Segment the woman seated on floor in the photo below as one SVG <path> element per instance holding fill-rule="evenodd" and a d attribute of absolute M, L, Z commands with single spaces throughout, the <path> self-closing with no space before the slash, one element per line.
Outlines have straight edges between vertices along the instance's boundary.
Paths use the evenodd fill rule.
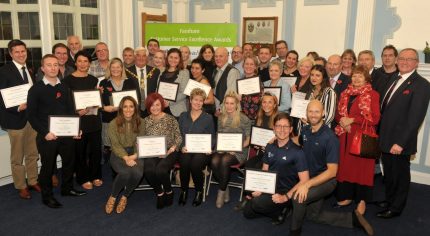
<path fill-rule="evenodd" d="M 252 192 L 252 199 L 244 205 L 243 213 L 246 218 L 255 218 L 262 215 L 272 217 L 275 221 L 283 210 L 287 208 L 291 209 L 291 199 L 297 185 L 301 182 L 309 179 L 309 174 L 304 153 L 301 148 L 294 143 L 290 138 L 292 131 L 292 119 L 287 113 L 278 113 L 274 120 L 274 130 L 276 138 L 273 144 L 268 144 L 265 149 L 266 151 L 263 158 L 263 165 L 262 170 L 275 172 L 277 173 L 276 194 L 270 194 L 259 192 Z"/>
<path fill-rule="evenodd" d="M 112 167 L 117 174 L 114 180 L 111 194 L 106 204 L 105 208 L 106 214 L 111 214 L 115 206 L 116 200 L 123 188 L 124 190 L 123 194 L 116 208 L 116 212 L 121 213 L 125 210 L 128 198 L 140 181 L 143 175 L 143 160 L 137 158 L 136 138 L 144 129 L 143 120 L 139 115 L 137 102 L 130 96 L 126 96 L 121 100 L 117 117 L 110 122 L 108 128 L 108 135 L 110 139 L 112 151 L 110 159 L 110 163 Z"/>

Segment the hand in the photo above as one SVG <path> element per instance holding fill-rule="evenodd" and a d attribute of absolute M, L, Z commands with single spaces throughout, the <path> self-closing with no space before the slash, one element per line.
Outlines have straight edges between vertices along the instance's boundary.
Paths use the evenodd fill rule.
<path fill-rule="evenodd" d="M 167 156 L 173 152 L 175 151 L 176 147 L 177 146 L 171 146 L 173 147 L 169 148 L 166 154 L 166 156 Z"/>
<path fill-rule="evenodd" d="M 103 109 L 105 112 L 110 112 L 110 113 L 114 112 L 118 110 L 119 109 L 113 106 L 104 106 Z"/>
<path fill-rule="evenodd" d="M 49 141 L 56 140 L 57 138 L 55 135 L 55 134 L 49 132 L 45 137 L 46 140 Z"/>
<path fill-rule="evenodd" d="M 219 117 L 221 113 L 220 109 L 219 109 L 217 110 L 216 111 L 214 115 L 216 116 L 214 117 Z"/>
<path fill-rule="evenodd" d="M 293 93 L 297 92 L 297 86 L 295 85 L 294 84 L 291 88 L 291 92 Z"/>
<path fill-rule="evenodd" d="M 308 192 L 309 191 L 309 187 L 305 184 L 301 184 L 297 189 L 295 193 L 294 194 L 294 198 L 296 201 L 297 199 L 299 203 L 304 203 L 302 202 L 306 201 Z"/>
<path fill-rule="evenodd" d="M 137 154 L 136 153 L 134 154 L 129 156 L 130 159 L 135 160 L 137 159 Z"/>
<path fill-rule="evenodd" d="M 27 105 L 28 104 L 24 103 L 20 105 L 19 104 L 18 111 L 19 112 L 26 110 L 27 106 Z"/>
<path fill-rule="evenodd" d="M 256 192 L 252 192 L 252 196 L 255 197 L 259 197 L 262 193 L 263 192 L 254 191 Z"/>
<path fill-rule="evenodd" d="M 81 139 L 82 133 L 82 129 L 81 131 L 80 129 L 79 134 L 78 136 L 74 136 L 73 139 Z"/>
<path fill-rule="evenodd" d="M 87 108 L 85 109 L 78 110 L 78 114 L 79 116 L 83 116 L 87 114 L 89 110 Z"/>
<path fill-rule="evenodd" d="M 343 117 L 340 120 L 339 125 L 340 123 L 341 127 L 345 128 L 347 126 L 353 123 L 354 119 L 355 118 Z"/>
<path fill-rule="evenodd" d="M 181 150 L 182 153 L 187 153 L 187 148 L 185 147 L 184 146 Z"/>
<path fill-rule="evenodd" d="M 235 155 L 235 152 L 229 152 L 227 153 L 233 156 Z"/>
<path fill-rule="evenodd" d="M 277 204 L 279 204 L 287 202 L 289 200 L 286 195 L 282 194 L 275 194 L 273 195 L 272 196 L 272 201 Z"/>
<path fill-rule="evenodd" d="M 344 128 L 347 133 L 351 133 L 351 125 L 349 125 L 345 127 Z"/>
<path fill-rule="evenodd" d="M 300 120 L 301 120 L 303 124 L 308 124 L 307 119 L 308 118 L 300 118 Z"/>
<path fill-rule="evenodd" d="M 131 159 L 132 158 L 127 159 L 126 162 L 127 166 L 132 167 L 136 165 L 137 165 L 136 161 Z"/>
<path fill-rule="evenodd" d="M 271 144 L 273 144 L 276 139 L 276 136 L 274 137 L 270 140 L 269 141 L 268 143 Z"/>
<path fill-rule="evenodd" d="M 400 155 L 403 150 L 404 149 L 400 146 L 396 144 L 395 144 L 391 147 L 390 152 L 391 154 L 396 155 Z"/>

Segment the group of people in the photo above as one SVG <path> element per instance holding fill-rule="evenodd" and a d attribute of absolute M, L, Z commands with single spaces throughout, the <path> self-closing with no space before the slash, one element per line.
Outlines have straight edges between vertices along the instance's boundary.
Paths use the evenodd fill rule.
<path fill-rule="evenodd" d="M 109 58 L 108 44 L 101 42 L 95 46 L 96 61 L 84 50 L 78 36 L 68 36 L 67 45 L 60 43 L 53 46 L 52 53 L 45 55 L 35 77 L 26 65 L 27 51 L 25 43 L 19 40 L 11 40 L 7 46 L 13 62 L 0 67 L 0 90 L 28 83 L 32 85 L 28 93 L 27 102 L 18 106 L 6 108 L 5 101 L 1 100 L 1 127 L 8 132 L 11 144 L 11 165 L 14 183 L 20 198 L 31 199 L 29 188 L 41 192 L 43 203 L 52 208 L 62 207 L 53 195 L 52 189 L 56 184 L 56 157 L 60 154 L 62 162 L 61 194 L 67 196 L 82 196 L 87 192 L 75 189 L 73 182 L 74 172 L 78 183 L 85 191 L 102 185 L 101 162 L 107 160 L 115 174 L 111 193 L 105 206 L 106 214 L 121 213 L 126 209 L 128 199 L 144 176 L 156 194 L 156 207 L 160 209 L 172 205 L 174 200 L 170 172 L 179 163 L 181 188 L 178 205 L 187 204 L 190 176 L 194 182 L 195 192 L 192 206 L 199 206 L 204 198 L 204 170 L 208 165 L 219 184 L 215 207 L 220 208 L 230 200 L 229 187 L 232 165 L 277 172 L 276 193 L 247 192 L 235 209 L 242 210 L 245 217 L 252 218 L 264 215 L 272 217 L 275 223 L 281 223 L 291 211 L 291 235 L 300 235 L 305 218 L 322 223 L 345 227 L 361 227 L 371 236 L 374 230 L 365 217 L 366 203 L 372 201 L 375 161 L 380 157 L 366 158 L 350 153 L 354 135 L 358 132 L 370 130 L 378 134 L 386 188 L 386 201 L 377 203 L 385 209 L 376 215 L 384 219 L 400 216 L 406 204 L 410 181 L 410 156 L 416 153 L 418 129 L 424 120 L 430 97 L 430 83 L 416 72 L 419 60 L 417 51 L 409 47 L 398 52 L 393 45 L 386 46 L 381 53 L 383 67 L 375 69 L 375 55 L 369 50 L 360 51 L 357 59 L 353 50 L 348 49 L 341 55 L 334 54 L 325 59 L 313 51 L 300 60 L 297 51 L 288 49 L 288 43 L 281 39 L 275 45 L 277 57 L 272 57 L 272 48 L 263 45 L 255 52 L 251 44 L 233 47 L 230 62 L 227 48 L 203 44 L 197 58 L 192 60 L 187 46 L 162 51 L 157 40 L 151 38 L 145 47 L 123 49 L 123 58 Z M 49 116 L 75 115 L 80 117 L 80 134 L 74 137 L 58 137 L 49 130 Z M 164 136 L 166 140 L 166 155 L 149 158 L 139 158 L 137 139 L 141 136 Z M 103 106 L 76 110 L 72 96 L 73 91 L 100 90 Z M 216 133 L 242 133 L 242 152 L 216 152 Z M 188 153 L 185 134 L 210 134 L 212 138 L 212 153 Z M 309 101 L 305 118 L 291 117 L 292 95 L 301 91 Z M 274 138 L 264 147 L 250 144 L 252 126 L 273 130 Z M 259 77 L 260 93 L 249 95 L 238 94 L 237 79 Z M 334 209 L 357 203 L 353 213 L 322 210 L 324 198 L 334 192 L 337 199 Z M 169 101 L 156 91 L 160 82 L 178 83 L 178 92 L 175 101 Z M 138 97 L 124 96 L 117 108 L 112 104 L 112 92 L 135 90 Z M 208 93 L 196 87 L 188 96 L 183 93 L 190 79 L 211 87 Z M 264 91 L 264 87 L 282 87 L 280 96 Z M 296 77 L 296 82 L 292 87 L 283 77 Z M 37 160 L 40 154 L 42 166 L 37 177 Z"/>

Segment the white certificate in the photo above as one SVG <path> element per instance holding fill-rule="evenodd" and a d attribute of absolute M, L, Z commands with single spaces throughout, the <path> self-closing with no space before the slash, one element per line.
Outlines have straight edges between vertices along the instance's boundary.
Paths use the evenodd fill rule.
<path fill-rule="evenodd" d="M 258 77 L 252 77 L 254 78 L 241 79 L 237 80 L 237 86 L 238 94 L 245 95 L 257 94 L 260 93 L 260 78 Z"/>
<path fill-rule="evenodd" d="M 272 94 L 277 97 L 278 102 L 278 106 L 280 105 L 281 101 L 281 99 L 282 87 L 264 87 L 264 93 L 266 93 L 267 92 Z"/>
<path fill-rule="evenodd" d="M 100 92 L 99 90 L 89 90 L 87 91 L 73 91 L 73 96 L 75 104 L 75 110 L 79 110 L 91 107 L 102 107 L 101 97 Z"/>
<path fill-rule="evenodd" d="M 307 106 L 310 101 L 311 100 L 305 100 L 302 94 L 304 93 L 301 93 L 295 92 L 293 95 L 292 104 L 291 115 L 292 117 L 301 118 L 306 118 L 307 116 L 306 109 L 307 111 Z M 295 94 L 298 93 L 297 95 Z"/>
<path fill-rule="evenodd" d="M 187 150 L 187 153 L 211 153 L 212 151 L 212 138 L 211 134 L 185 134 L 185 146 Z"/>
<path fill-rule="evenodd" d="M 164 82 L 160 81 L 158 85 L 157 92 L 166 100 L 172 101 L 175 102 L 178 93 L 179 83 L 172 83 Z"/>
<path fill-rule="evenodd" d="M 167 155 L 166 154 L 166 141 L 165 136 L 139 136 L 141 137 L 137 137 L 138 150 L 138 154 L 139 158 L 159 157 Z"/>
<path fill-rule="evenodd" d="M 222 152 L 242 152 L 243 144 L 243 137 L 242 133 L 218 133 L 217 136 L 217 151 Z"/>
<path fill-rule="evenodd" d="M 1 95 L 3 99 L 6 108 L 8 108 L 18 106 L 22 104 L 27 103 L 27 97 L 29 88 L 30 89 L 31 85 L 28 83 L 22 85 L 1 89 Z M 5 78 L 0 78 L 0 79 L 4 79 Z"/>
<path fill-rule="evenodd" d="M 49 132 L 54 134 L 55 136 L 60 137 L 70 137 L 79 136 L 79 132 L 80 120 L 79 116 L 49 116 Z"/>
<path fill-rule="evenodd" d="M 128 90 L 126 91 L 112 92 L 112 102 L 111 104 L 115 107 L 119 107 L 120 102 L 124 97 L 129 96 L 133 97 L 136 101 L 137 102 L 139 102 L 137 95 L 137 94 L 136 90 Z"/>
<path fill-rule="evenodd" d="M 273 130 L 255 126 L 253 126 L 251 130 L 251 135 L 250 144 L 256 145 L 258 146 L 265 147 L 269 142 L 271 140 L 275 137 Z"/>
<path fill-rule="evenodd" d="M 187 84 L 183 93 L 188 96 L 190 96 L 191 91 L 196 88 L 199 88 L 206 92 L 206 97 L 208 96 L 211 89 L 211 86 L 198 82 L 192 79 L 189 79 Z"/>
<path fill-rule="evenodd" d="M 258 170 L 252 170 L 246 169 L 245 172 L 245 190 L 253 192 L 254 191 L 271 194 L 275 194 L 276 190 L 276 185 L 277 173 Z"/>
<path fill-rule="evenodd" d="M 289 84 L 290 87 L 293 87 L 295 85 L 297 78 L 298 77 L 281 77 L 281 81 L 282 80 Z"/>

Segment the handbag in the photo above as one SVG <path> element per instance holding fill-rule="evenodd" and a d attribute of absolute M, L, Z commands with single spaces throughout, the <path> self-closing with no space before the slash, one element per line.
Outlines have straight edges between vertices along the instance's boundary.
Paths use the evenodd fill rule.
<path fill-rule="evenodd" d="M 373 127 L 369 127 L 366 119 L 362 125 L 361 129 L 356 131 L 353 138 L 350 148 L 350 154 L 356 155 L 363 158 L 372 159 L 377 159 L 380 157 L 381 153 L 379 146 L 379 138 L 375 131 Z"/>

